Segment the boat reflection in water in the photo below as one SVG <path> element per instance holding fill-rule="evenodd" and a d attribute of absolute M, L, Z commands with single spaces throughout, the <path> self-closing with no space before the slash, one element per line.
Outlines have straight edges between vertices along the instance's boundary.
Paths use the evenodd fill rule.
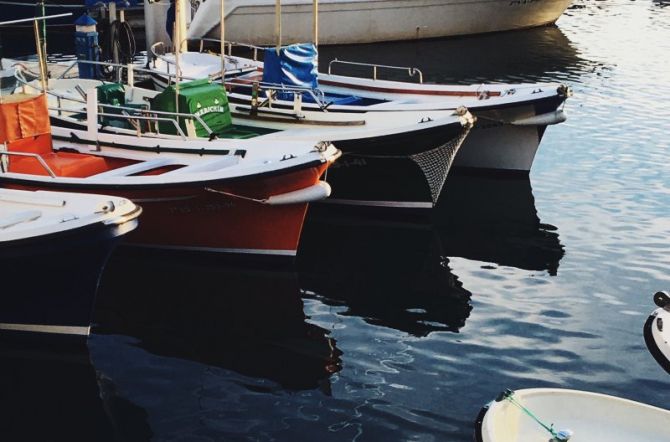
<path fill-rule="evenodd" d="M 0 432 L 2 440 L 13 441 L 149 441 L 152 434 L 146 420 L 146 413 L 121 397 L 106 394 L 114 386 L 100 377 L 90 362 L 86 346 L 48 348 L 4 342 L 0 346 Z"/>
<path fill-rule="evenodd" d="M 242 375 L 274 381 L 286 390 L 319 389 L 329 393 L 329 375 L 340 370 L 340 352 L 326 330 L 307 322 L 296 278 L 293 273 L 225 267 L 219 262 L 204 257 L 126 250 L 111 259 L 100 287 L 96 333 L 131 336 L 140 340 L 135 345 L 154 355 L 181 359 L 231 370 Z"/>
<path fill-rule="evenodd" d="M 428 222 L 396 222 L 372 218 L 359 214 L 346 215 L 324 206 L 313 206 L 305 229 L 298 260 L 301 287 L 307 296 L 314 296 L 327 305 L 344 305 L 349 309 L 343 314 L 360 317 L 372 324 L 390 327 L 417 336 L 425 336 L 434 331 L 457 331 L 464 326 L 472 308 L 470 304 L 471 293 L 463 288 L 457 276 L 452 274 L 442 249 L 440 240 Z"/>
<path fill-rule="evenodd" d="M 564 254 L 564 249 L 560 242 L 556 227 L 541 222 L 538 216 L 529 177 L 507 179 L 453 174 L 448 177 L 446 186 L 434 211 L 434 223 L 447 255 L 460 257 L 528 270 L 546 271 L 551 275 L 557 275 L 560 260 Z"/>
<path fill-rule="evenodd" d="M 335 58 L 347 60 L 388 65 L 412 66 L 422 70 L 424 82 L 449 83 L 476 83 L 486 81 L 518 82 L 523 81 L 576 81 L 592 62 L 582 57 L 579 51 L 557 26 L 544 27 L 511 32 L 477 35 L 459 38 L 383 43 L 362 45 L 328 46 L 320 48 L 320 64 L 323 71 L 327 70 L 329 62 Z M 333 65 L 333 73 L 341 74 L 350 73 L 370 77 L 372 69 Z M 379 74 L 385 79 L 393 79 L 416 82 L 416 78 L 408 79 L 406 71 L 380 70 Z"/>

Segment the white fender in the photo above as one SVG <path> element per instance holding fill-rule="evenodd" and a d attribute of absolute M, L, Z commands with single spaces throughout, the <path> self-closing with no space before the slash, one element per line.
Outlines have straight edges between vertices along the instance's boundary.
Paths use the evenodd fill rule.
<path fill-rule="evenodd" d="M 263 201 L 264 204 L 273 205 L 279 205 L 305 203 L 321 200 L 327 198 L 331 193 L 331 187 L 326 181 L 319 181 L 319 182 L 309 187 L 294 191 L 271 196 Z"/>
<path fill-rule="evenodd" d="M 555 111 L 526 118 L 515 120 L 510 122 L 510 124 L 518 126 L 543 126 L 557 124 L 567 121 L 567 114 L 562 110 L 557 110 Z"/>

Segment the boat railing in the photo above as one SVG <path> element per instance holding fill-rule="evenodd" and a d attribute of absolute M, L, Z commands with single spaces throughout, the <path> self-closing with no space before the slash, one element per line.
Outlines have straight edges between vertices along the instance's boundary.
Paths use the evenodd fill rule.
<path fill-rule="evenodd" d="M 409 67 L 386 65 L 367 63 L 340 60 L 336 58 L 329 62 L 328 69 L 328 74 L 331 75 L 332 71 L 332 66 L 336 64 L 348 65 L 352 66 L 371 67 L 373 75 L 373 79 L 376 80 L 378 79 L 378 73 L 379 69 L 397 70 L 401 70 L 406 71 L 410 78 L 418 75 L 420 85 L 423 83 L 423 75 L 421 71 L 417 68 L 413 67 Z"/>
<path fill-rule="evenodd" d="M 99 116 L 114 118 L 124 118 L 139 131 L 139 125 L 133 124 L 133 120 L 157 121 L 170 122 L 183 139 L 189 138 L 184 133 L 179 123 L 179 119 L 194 120 L 202 126 L 210 137 L 213 135 L 213 131 L 200 115 L 185 113 L 147 109 L 118 105 L 114 105 L 103 103 L 98 103 L 98 107 L 102 109 L 108 108 L 123 112 L 119 113 L 98 113 Z M 46 93 L 55 97 L 57 101 L 58 106 L 54 107 L 48 109 L 58 112 L 59 117 L 63 112 L 72 113 L 78 112 L 78 109 L 63 107 L 62 100 L 86 105 L 85 97 L 85 92 L 83 92 L 82 99 L 71 97 L 66 97 L 51 90 L 45 91 L 35 85 L 30 83 L 23 77 L 20 74 L 15 77 L 24 85 Z M 126 65 L 107 63 L 120 68 L 134 69 L 133 65 Z"/>
<path fill-rule="evenodd" d="M 45 161 L 39 154 L 28 152 L 18 152 L 14 151 L 2 150 L 0 153 L 0 159 L 5 155 L 12 156 L 18 156 L 31 157 L 36 159 L 42 167 L 46 170 L 50 177 L 56 178 L 56 174 L 52 170 Z"/>
<path fill-rule="evenodd" d="M 177 132 L 183 140 L 189 139 L 179 124 L 179 119 L 194 120 L 198 121 L 207 132 L 210 137 L 213 133 L 212 129 L 197 115 L 172 112 L 162 111 L 156 111 L 149 109 L 140 109 L 124 106 L 119 106 L 101 103 L 97 106 L 103 109 L 107 108 L 122 112 L 121 113 L 97 112 L 97 116 L 118 119 L 126 119 L 137 131 L 139 137 L 140 135 L 153 132 L 148 124 L 149 131 L 142 131 L 140 126 L 137 124 L 137 120 L 152 122 L 164 122 L 172 124 Z M 58 107 L 49 106 L 48 109 L 52 111 L 57 111 L 61 116 L 63 112 L 71 113 L 77 113 L 79 109 L 67 108 L 61 107 L 60 102 Z M 68 97 L 59 97 L 62 99 L 85 104 L 83 101 Z M 155 130 L 157 134 L 161 132 Z M 163 117 L 158 115 L 167 115 Z M 86 112 L 86 109 L 81 110 Z"/>
<path fill-rule="evenodd" d="M 232 51 L 234 47 L 244 48 L 253 52 L 253 61 L 259 61 L 259 53 L 268 48 L 265 46 L 259 46 L 251 44 L 229 41 L 224 41 L 224 55 L 233 56 Z M 203 37 L 201 38 L 193 38 L 184 40 L 187 42 L 197 42 L 199 52 L 205 52 L 205 43 L 215 43 L 220 46 L 221 40 L 214 38 Z"/>
<path fill-rule="evenodd" d="M 233 80 L 225 84 L 230 87 L 252 88 L 252 97 L 264 92 L 267 98 L 266 100 L 269 105 L 274 99 L 275 92 L 280 92 L 293 94 L 296 101 L 303 94 L 308 94 L 321 110 L 327 110 L 329 103 L 327 103 L 325 94 L 322 90 L 305 87 L 284 85 L 280 84 L 257 81 L 252 81 L 246 82 Z"/>

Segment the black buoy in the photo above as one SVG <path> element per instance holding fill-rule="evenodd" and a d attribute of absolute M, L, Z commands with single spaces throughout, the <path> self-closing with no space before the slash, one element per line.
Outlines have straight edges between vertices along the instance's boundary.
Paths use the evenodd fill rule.
<path fill-rule="evenodd" d="M 659 307 L 664 308 L 670 307 L 670 296 L 667 292 L 663 291 L 658 291 L 660 292 L 656 292 L 653 296 L 654 303 Z"/>

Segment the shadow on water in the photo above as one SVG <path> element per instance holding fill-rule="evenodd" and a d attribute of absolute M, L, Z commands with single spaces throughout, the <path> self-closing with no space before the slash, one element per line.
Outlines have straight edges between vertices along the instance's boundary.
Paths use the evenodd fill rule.
<path fill-rule="evenodd" d="M 115 387 L 96 371 L 89 359 L 89 353 L 85 346 L 75 349 L 51 348 L 1 343 L 0 348 L 0 432 L 3 440 L 14 441 L 130 441 L 148 441 L 152 434 L 146 420 L 146 412 L 118 396 L 108 394 Z"/>
<path fill-rule="evenodd" d="M 469 83 L 481 81 L 523 81 L 540 80 L 555 81 L 557 72 L 561 73 L 561 80 L 577 80 L 579 76 L 591 62 L 581 57 L 579 52 L 558 26 L 548 26 L 527 30 L 423 41 L 413 41 L 382 43 L 351 46 L 333 46 L 320 48 L 320 70 L 327 71 L 329 62 L 335 58 L 344 60 L 401 66 L 413 66 L 422 70 L 426 82 L 450 82 Z M 333 66 L 333 73 L 350 73 L 371 76 L 370 69 Z M 383 71 L 383 78 L 406 80 L 406 71 Z"/>
<path fill-rule="evenodd" d="M 448 256 L 454 256 L 527 270 L 546 271 L 551 275 L 557 274 L 560 261 L 565 253 L 559 238 L 556 227 L 541 222 L 538 216 L 529 177 L 522 177 L 505 179 L 453 174 L 449 177 L 434 213 L 435 228 L 444 247 L 444 253 Z"/>
<path fill-rule="evenodd" d="M 440 239 L 428 222 L 405 222 L 343 214 L 322 206 L 312 207 L 304 231 L 298 261 L 301 287 L 306 296 L 316 297 L 327 305 L 345 305 L 348 310 L 342 314 L 362 317 L 369 323 L 393 328 L 417 336 L 425 336 L 434 331 L 458 331 L 464 324 L 471 311 L 471 294 L 451 271 L 442 249 Z"/>
<path fill-rule="evenodd" d="M 154 355 L 173 357 L 231 370 L 243 375 L 272 380 L 287 390 L 320 389 L 325 393 L 330 392 L 329 376 L 340 369 L 340 352 L 326 330 L 307 322 L 296 278 L 293 273 L 225 267 L 214 261 L 154 252 L 139 252 L 123 248 L 113 256 L 106 270 L 100 287 L 96 312 L 97 324 L 96 333 L 131 336 L 139 340 L 135 345 Z"/>

